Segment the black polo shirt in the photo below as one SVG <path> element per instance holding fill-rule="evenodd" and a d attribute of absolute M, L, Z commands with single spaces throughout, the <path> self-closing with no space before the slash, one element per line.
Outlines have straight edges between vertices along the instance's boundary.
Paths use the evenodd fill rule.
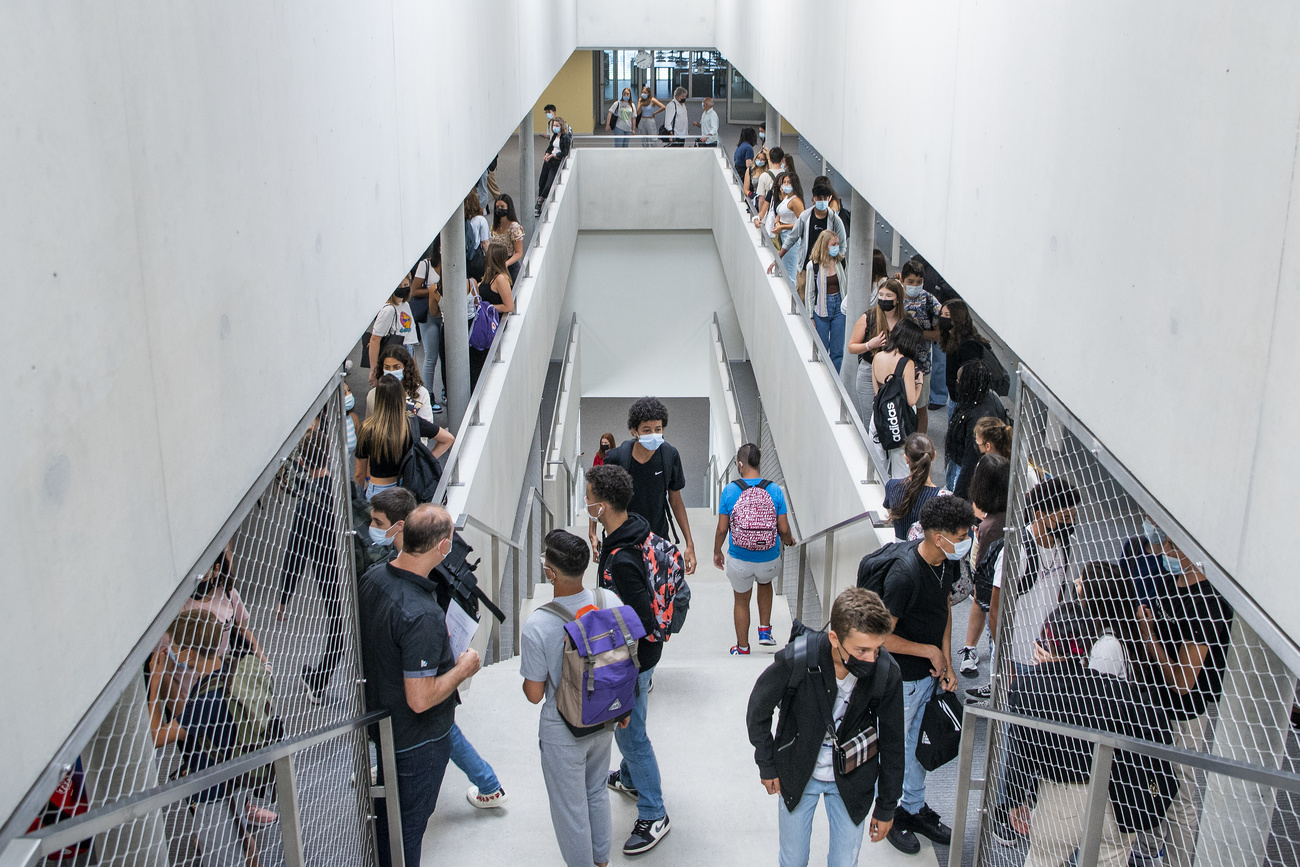
<path fill-rule="evenodd" d="M 960 569 L 959 562 L 947 560 L 939 567 L 930 566 L 916 550 L 895 561 L 885 580 L 883 601 L 892 616 L 898 618 L 893 634 L 910 641 L 938 647 L 943 650 L 947 641 L 948 598 Z M 893 653 L 904 681 L 914 681 L 931 677 L 931 663 L 927 658 L 899 653 Z"/>
<path fill-rule="evenodd" d="M 362 656 L 366 680 L 365 689 L 369 710 L 387 710 L 391 714 L 396 751 L 403 751 L 446 736 L 454 721 L 454 709 L 459 700 L 457 691 L 441 703 L 422 713 L 413 712 L 406 700 L 404 678 L 432 677 L 447 673 L 454 665 L 444 613 L 437 603 L 434 583 L 424 576 L 397 568 L 390 563 L 376 565 L 367 571 L 359 583 L 359 613 Z"/>

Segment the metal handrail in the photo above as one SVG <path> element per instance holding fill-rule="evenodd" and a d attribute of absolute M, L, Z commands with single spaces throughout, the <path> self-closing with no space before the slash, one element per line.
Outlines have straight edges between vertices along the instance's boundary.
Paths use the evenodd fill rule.
<path fill-rule="evenodd" d="M 480 413 L 486 380 L 486 376 L 480 375 L 479 382 L 472 393 L 452 446 L 446 456 L 443 473 L 433 499 L 436 503 L 446 503 L 447 488 L 461 485 L 459 463 L 464 436 L 468 427 L 481 425 Z M 528 249 L 520 261 L 519 272 L 522 278 L 535 276 L 532 272 L 534 256 L 541 247 L 541 225 L 548 222 L 549 207 L 563 185 L 559 176 L 568 161 L 567 155 L 543 204 L 541 220 L 535 227 Z M 513 316 L 505 315 L 501 320 L 488 351 L 488 357 L 495 363 L 500 363 L 504 337 L 511 326 Z M 515 294 L 514 299 L 516 311 L 520 305 L 521 296 Z"/>
<path fill-rule="evenodd" d="M 811 340 L 813 356 L 808 362 L 822 364 L 827 371 L 833 383 L 840 401 L 840 417 L 837 424 L 852 424 L 859 435 L 877 477 L 881 484 L 891 476 L 872 447 L 870 435 L 850 397 L 839 373 L 834 367 L 828 354 L 822 351 L 821 339 L 812 323 L 811 313 L 791 285 L 779 256 L 772 249 L 767 250 L 773 257 L 776 276 L 780 276 L 789 294 L 791 302 L 790 315 L 799 316 Z M 741 199 L 746 205 L 746 211 L 750 210 L 734 166 L 720 154 L 719 158 L 725 163 L 730 177 L 729 182 L 741 192 Z M 769 244 L 760 237 L 758 248 L 767 248 Z"/>
<path fill-rule="evenodd" d="M 716 329 L 718 343 L 721 350 L 727 377 L 727 390 L 731 397 L 732 402 L 736 412 L 737 422 L 740 429 L 742 440 L 742 445 L 749 442 L 736 388 L 729 355 L 722 333 L 721 324 L 716 310 L 713 314 L 713 323 Z"/>
<path fill-rule="evenodd" d="M 556 411 L 552 417 L 545 454 L 547 458 L 542 472 L 550 478 L 555 478 L 546 474 L 550 472 L 545 468 L 558 463 L 565 466 L 566 472 L 571 472 L 563 457 L 559 456 L 558 462 L 554 457 L 559 450 L 561 444 L 556 441 L 556 433 L 560 420 L 559 410 L 561 399 L 565 392 L 564 386 L 566 373 L 574 361 L 572 355 L 576 345 L 574 338 L 579 327 L 576 310 L 572 315 L 569 331 L 565 344 L 565 351 L 561 365 L 556 397 Z"/>
<path fill-rule="evenodd" d="M 657 133 L 649 135 L 637 133 L 624 136 L 619 136 L 611 134 L 586 134 L 572 133 L 571 135 L 574 145 L 601 142 L 638 141 L 647 140 L 660 141 L 664 138 L 680 138 L 674 135 L 662 136 Z M 696 135 L 688 135 L 680 139 L 685 143 L 682 147 L 690 146 L 705 147 L 699 144 L 698 139 L 702 136 Z M 721 139 L 716 147 L 721 147 Z"/>
<path fill-rule="evenodd" d="M 806 545 L 825 537 L 831 535 L 867 520 L 872 522 L 873 527 L 884 526 L 875 520 L 875 514 L 869 510 L 840 522 L 811 535 L 796 541 L 792 548 Z"/>
<path fill-rule="evenodd" d="M 47 855 L 150 814 L 156 810 L 225 783 L 270 764 L 281 762 L 310 748 L 354 731 L 389 720 L 389 711 L 374 711 L 327 728 L 304 734 L 251 752 L 146 790 L 114 803 L 93 809 L 74 818 L 36 830 L 22 837 L 14 839 L 0 856 L 0 866 L 15 867 L 29 863 L 30 858 Z M 385 779 L 396 780 L 394 773 Z M 391 734 L 391 725 L 383 727 Z M 288 781 L 280 781 L 281 788 Z"/>

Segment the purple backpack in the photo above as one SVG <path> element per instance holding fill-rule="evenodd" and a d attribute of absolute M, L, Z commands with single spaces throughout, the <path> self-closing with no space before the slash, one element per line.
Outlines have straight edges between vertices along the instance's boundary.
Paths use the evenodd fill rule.
<path fill-rule="evenodd" d="M 470 347 L 479 351 L 485 351 L 490 348 L 499 324 L 499 313 L 493 305 L 485 300 L 480 299 L 475 319 L 470 330 L 469 341 Z"/>
<path fill-rule="evenodd" d="M 566 623 L 562 673 L 554 695 L 560 716 L 575 737 L 582 737 L 605 729 L 610 724 L 630 714 L 634 706 L 639 672 L 637 641 L 646 635 L 646 630 L 633 609 L 625 604 L 606 608 L 607 600 L 618 601 L 598 587 L 594 592 L 597 605 L 580 609 L 576 617 L 555 601 L 539 608 L 561 618 Z"/>

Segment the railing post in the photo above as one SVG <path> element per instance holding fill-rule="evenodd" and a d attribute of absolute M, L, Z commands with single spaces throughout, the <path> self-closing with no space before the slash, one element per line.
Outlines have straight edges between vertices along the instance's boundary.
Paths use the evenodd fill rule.
<path fill-rule="evenodd" d="M 305 867 L 305 854 L 303 844 L 297 783 L 292 756 L 284 756 L 273 763 L 275 778 L 284 859 L 286 867 Z"/>
<path fill-rule="evenodd" d="M 392 867 L 405 867 L 400 800 L 391 717 L 385 717 L 379 721 L 380 756 L 384 777 L 383 793 L 389 838 L 390 860 Z M 382 833 L 377 827 L 376 833 Z"/>
<path fill-rule="evenodd" d="M 499 604 L 500 599 L 501 575 L 500 538 L 493 533 L 491 545 L 491 594 L 493 602 Z M 490 637 L 494 653 L 493 662 L 501 660 L 501 646 L 500 623 L 489 614 L 491 620 Z"/>
<path fill-rule="evenodd" d="M 829 622 L 830 611 L 833 600 L 834 550 L 834 543 L 835 533 L 832 532 L 826 536 L 823 587 L 823 597 L 822 606 L 823 622 Z"/>
<path fill-rule="evenodd" d="M 521 561 L 519 549 L 512 547 L 512 569 L 513 573 L 512 586 L 512 655 L 519 656 L 521 637 L 521 602 L 522 596 L 520 584 L 522 579 L 521 572 Z M 530 508 L 527 513 L 527 520 L 529 524 L 529 536 L 531 536 L 532 513 Z"/>
<path fill-rule="evenodd" d="M 975 737 L 976 719 L 973 715 L 964 717 L 961 731 L 956 800 L 952 823 L 952 839 L 957 842 L 950 847 L 948 863 L 950 867 L 962 867 L 962 859 L 970 790 L 979 782 L 971 780 Z"/>
<path fill-rule="evenodd" d="M 1103 744 L 1096 744 L 1087 793 L 1087 804 L 1084 819 L 1084 833 L 1080 844 L 1078 862 L 1081 867 L 1096 867 L 1104 830 L 1105 811 L 1109 804 L 1108 786 L 1114 755 L 1114 748 Z"/>
<path fill-rule="evenodd" d="M 807 558 L 807 550 L 805 545 L 801 544 L 799 547 L 799 561 L 797 585 L 796 615 L 795 616 L 802 620 L 804 615 L 805 577 Z"/>

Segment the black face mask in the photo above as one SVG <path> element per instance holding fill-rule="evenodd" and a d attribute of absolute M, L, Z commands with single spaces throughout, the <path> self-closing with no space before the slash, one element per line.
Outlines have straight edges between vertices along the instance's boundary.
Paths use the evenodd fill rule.
<path fill-rule="evenodd" d="M 940 318 L 938 322 L 938 326 L 940 333 L 945 335 L 951 332 L 953 328 L 952 319 Z"/>
<path fill-rule="evenodd" d="M 409 299 L 411 293 L 410 286 L 396 288 L 394 292 L 394 297 L 403 302 Z"/>
<path fill-rule="evenodd" d="M 1072 523 L 1067 524 L 1059 524 L 1050 531 L 1051 535 L 1062 542 L 1067 541 L 1074 533 L 1076 529 L 1076 525 Z"/>
<path fill-rule="evenodd" d="M 494 210 L 495 219 L 499 221 L 507 217 L 508 215 L 508 209 L 499 207 Z"/>
<path fill-rule="evenodd" d="M 863 661 L 849 654 L 845 654 L 841 648 L 840 654 L 842 663 L 848 671 L 860 680 L 870 678 L 873 674 L 876 663 Z"/>
<path fill-rule="evenodd" d="M 888 299 L 879 299 L 877 303 L 880 309 L 887 312 L 894 310 L 897 301 Z"/>

